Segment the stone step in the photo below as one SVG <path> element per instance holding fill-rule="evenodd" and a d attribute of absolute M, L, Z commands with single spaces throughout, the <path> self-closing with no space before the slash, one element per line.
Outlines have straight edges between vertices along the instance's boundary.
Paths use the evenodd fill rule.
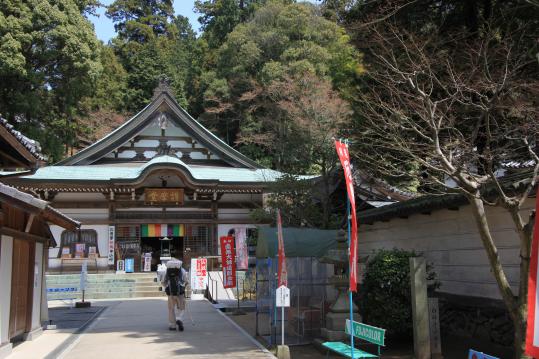
<path fill-rule="evenodd" d="M 145 291 L 159 291 L 160 286 L 131 286 L 117 287 L 91 286 L 87 286 L 86 289 L 87 292 L 106 292 L 119 291 L 117 292 L 124 291 L 136 291 L 140 290 Z M 79 291 L 79 285 L 74 285 L 68 287 L 73 288 L 77 288 Z M 65 288 L 64 286 L 54 287 L 49 287 L 49 289 L 60 288 Z M 57 293 L 55 292 L 48 292 L 51 293 Z"/>
<path fill-rule="evenodd" d="M 129 298 L 152 297 L 163 297 L 167 295 L 163 292 L 153 291 L 133 291 L 129 292 L 85 292 L 85 299 L 116 299 Z M 82 293 L 78 292 L 73 292 L 73 293 L 58 295 L 48 294 L 48 300 L 63 300 L 72 298 L 79 301 L 82 297 Z"/>
<path fill-rule="evenodd" d="M 114 285 L 132 285 L 136 284 L 149 285 L 159 284 L 161 282 L 150 280 L 131 280 L 127 281 L 123 280 L 118 281 L 114 280 L 104 280 L 100 281 L 92 280 L 86 280 L 87 285 L 88 284 Z M 80 283 L 80 278 L 75 280 L 55 281 L 46 281 L 47 285 L 56 285 L 71 284 L 75 284 Z"/>
<path fill-rule="evenodd" d="M 125 274 L 105 273 L 103 274 L 88 274 L 85 297 L 91 299 L 125 298 L 163 296 L 164 292 L 159 290 L 161 286 L 155 279 L 155 273 L 133 273 Z M 47 287 L 52 288 L 79 287 L 80 283 L 80 274 L 56 274 L 54 275 L 47 275 Z M 79 292 L 52 292 L 47 294 L 50 300 L 70 298 L 80 299 L 82 294 Z"/>
<path fill-rule="evenodd" d="M 142 279 L 153 278 L 157 277 L 155 273 L 136 273 L 116 274 L 112 273 L 102 274 L 95 274 L 89 273 L 87 278 L 106 279 Z M 80 273 L 75 274 L 46 274 L 47 280 L 64 280 L 69 279 L 80 278 Z"/>
<path fill-rule="evenodd" d="M 151 292 L 159 294 L 163 291 L 153 288 L 132 288 L 114 289 L 109 289 L 98 290 L 92 289 L 86 289 L 85 293 L 89 294 L 104 293 L 123 293 L 144 292 Z M 65 296 L 66 292 L 48 292 L 48 297 L 52 298 L 53 297 L 61 297 Z M 81 293 L 77 288 L 77 291 L 71 292 L 67 292 L 68 293 Z"/>

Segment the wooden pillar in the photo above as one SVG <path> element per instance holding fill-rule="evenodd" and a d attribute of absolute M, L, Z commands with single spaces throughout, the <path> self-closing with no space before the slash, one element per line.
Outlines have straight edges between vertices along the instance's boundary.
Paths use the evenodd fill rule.
<path fill-rule="evenodd" d="M 218 246 L 219 244 L 217 223 L 218 217 L 218 201 L 215 196 L 214 198 L 216 199 L 212 199 L 211 206 L 212 218 L 211 231 L 212 255 L 217 255 L 218 251 Z"/>

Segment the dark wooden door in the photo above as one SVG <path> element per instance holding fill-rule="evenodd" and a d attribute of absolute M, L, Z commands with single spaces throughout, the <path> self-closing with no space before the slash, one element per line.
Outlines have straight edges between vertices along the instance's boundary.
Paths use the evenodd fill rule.
<path fill-rule="evenodd" d="M 33 276 L 32 264 L 34 256 L 34 244 L 26 240 L 14 239 L 13 244 L 13 253 L 11 295 L 10 320 L 9 325 L 9 337 L 12 338 L 29 330 L 31 325 L 32 303 L 31 298 L 33 294 L 32 288 L 33 288 L 32 276 Z"/>

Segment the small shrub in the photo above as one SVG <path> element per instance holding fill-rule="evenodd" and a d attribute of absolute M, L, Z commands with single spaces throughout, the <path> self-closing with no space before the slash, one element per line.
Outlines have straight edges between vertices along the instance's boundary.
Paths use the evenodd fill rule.
<path fill-rule="evenodd" d="M 381 250 L 375 253 L 368 261 L 364 280 L 361 286 L 360 306 L 364 323 L 386 329 L 388 336 L 403 335 L 412 335 L 412 318 L 409 258 L 418 256 L 416 252 L 394 249 L 392 250 Z M 430 282 L 436 278 L 431 266 L 427 265 L 427 278 Z"/>

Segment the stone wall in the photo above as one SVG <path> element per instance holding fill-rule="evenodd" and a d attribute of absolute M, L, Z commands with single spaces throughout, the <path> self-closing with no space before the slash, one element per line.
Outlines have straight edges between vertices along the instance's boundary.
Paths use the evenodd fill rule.
<path fill-rule="evenodd" d="M 514 329 L 507 311 L 501 307 L 495 306 L 486 306 L 466 305 L 442 299 L 440 299 L 439 304 L 441 329 L 442 333 L 478 339 L 487 341 L 504 346 L 511 346 L 513 342 Z M 466 301 L 461 300 L 461 303 Z"/>

